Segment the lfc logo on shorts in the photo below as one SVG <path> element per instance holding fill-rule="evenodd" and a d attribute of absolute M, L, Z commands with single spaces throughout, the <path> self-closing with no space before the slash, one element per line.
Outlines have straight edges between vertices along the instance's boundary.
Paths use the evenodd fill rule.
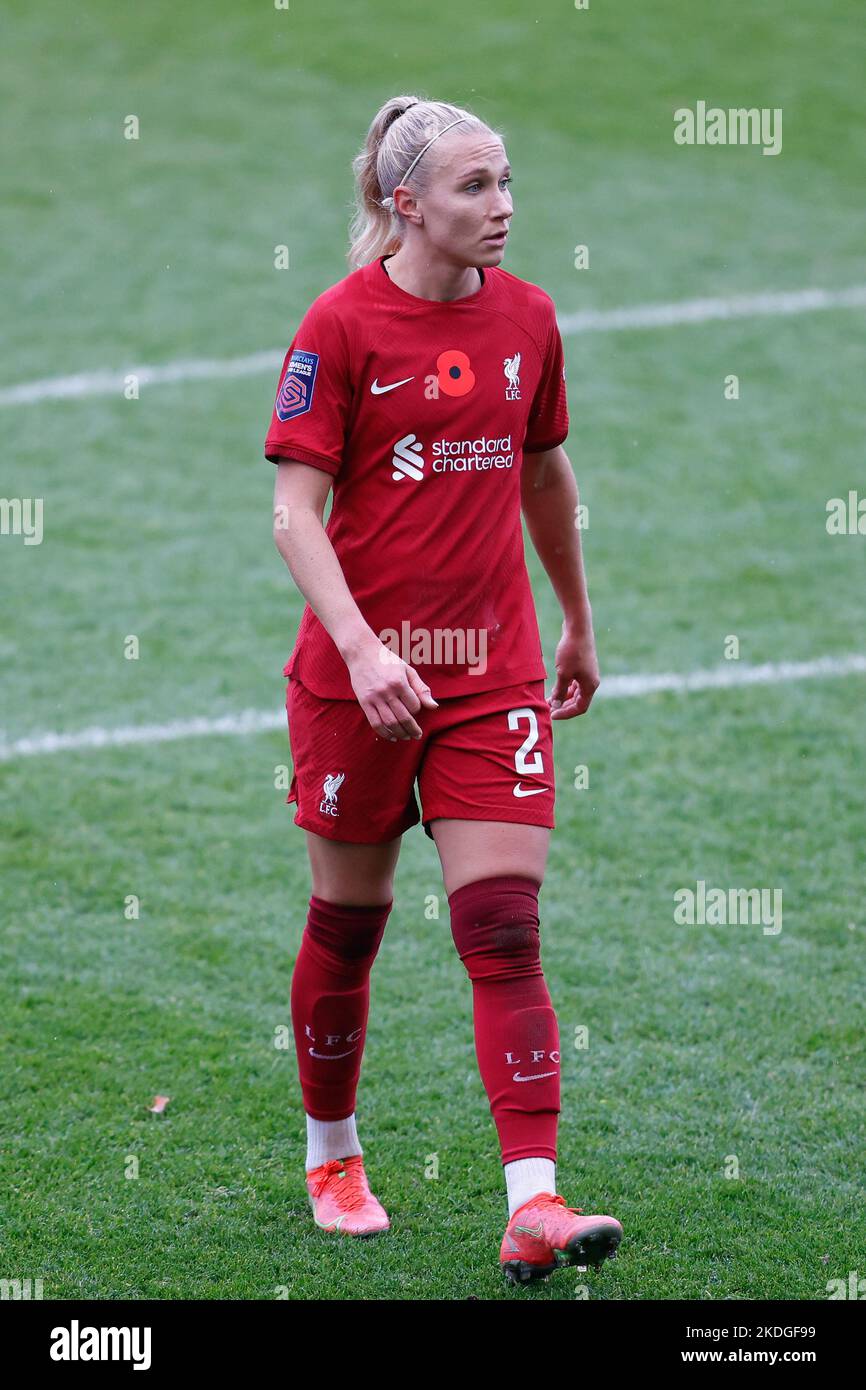
<path fill-rule="evenodd" d="M 323 797 L 319 806 L 319 813 L 337 817 L 339 813 L 337 807 L 337 792 L 345 779 L 346 773 L 328 774 L 323 783 Z"/>

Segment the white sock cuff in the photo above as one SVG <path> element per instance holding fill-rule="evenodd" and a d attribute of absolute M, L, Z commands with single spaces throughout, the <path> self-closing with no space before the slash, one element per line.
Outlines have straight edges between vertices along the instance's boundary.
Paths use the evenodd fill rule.
<path fill-rule="evenodd" d="M 506 1181 L 509 1213 L 509 1219 L 518 1208 L 540 1192 L 556 1193 L 556 1165 L 551 1159 L 540 1157 L 532 1157 L 511 1161 L 503 1166 Z"/>
<path fill-rule="evenodd" d="M 331 1159 L 344 1158 L 363 1152 L 358 1137 L 354 1111 L 349 1117 L 335 1121 L 320 1121 L 306 1114 L 307 1142 L 307 1151 L 305 1167 L 308 1172 Z"/>

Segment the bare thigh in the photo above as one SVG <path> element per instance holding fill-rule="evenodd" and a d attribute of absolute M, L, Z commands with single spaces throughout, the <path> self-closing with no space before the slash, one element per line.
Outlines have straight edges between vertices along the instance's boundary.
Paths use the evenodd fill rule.
<path fill-rule="evenodd" d="M 359 906 L 384 904 L 392 900 L 394 874 L 401 846 L 402 836 L 383 844 L 369 845 L 335 841 L 306 830 L 307 848 L 311 866 L 313 895 L 334 903 Z"/>
<path fill-rule="evenodd" d="M 462 819 L 437 818 L 430 825 L 441 863 L 446 896 L 474 880 L 502 876 L 526 876 L 543 883 L 549 847 L 550 831 L 547 827 L 498 821 L 477 821 Z"/>

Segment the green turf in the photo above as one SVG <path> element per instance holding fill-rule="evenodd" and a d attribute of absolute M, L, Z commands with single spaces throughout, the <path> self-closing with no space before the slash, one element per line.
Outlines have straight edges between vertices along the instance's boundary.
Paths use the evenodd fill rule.
<path fill-rule="evenodd" d="M 469 987 L 453 948 L 435 846 L 416 828 L 405 837 L 393 913 L 376 968 L 358 1116 L 372 1182 L 391 1213 L 393 1232 L 374 1242 L 337 1241 L 314 1231 L 303 1187 L 303 1117 L 292 1050 L 275 1049 L 310 887 L 303 838 L 273 781 L 289 750 L 281 733 L 66 754 L 2 763 L 2 1023 L 4 1054 L 0 1277 L 43 1278 L 45 1297 L 271 1298 L 284 1285 L 292 1298 L 573 1298 L 583 1283 L 593 1299 L 824 1298 L 826 1281 L 863 1267 L 862 801 L 863 677 L 728 691 L 598 702 L 586 719 L 556 723 L 557 822 L 542 899 L 543 958 L 564 1044 L 559 1185 L 570 1203 L 619 1215 L 627 1233 L 619 1259 L 597 1275 L 563 1271 L 545 1287 L 506 1292 L 496 1265 L 505 1212 L 495 1135 L 474 1058 Z M 0 77 L 11 119 L 2 129 L 6 328 L 0 387 L 42 376 L 285 347 L 310 299 L 343 275 L 350 161 L 380 101 L 413 90 L 472 104 L 506 132 L 517 206 L 506 268 L 547 288 L 560 310 L 866 282 L 857 200 L 866 147 L 859 111 L 864 42 L 856 3 L 658 4 L 440 5 L 430 12 L 394 4 L 170 5 L 135 6 L 11 4 Z M 862 461 L 863 312 L 849 310 L 566 339 L 573 462 L 591 518 L 584 540 L 603 673 L 715 666 L 731 633 L 747 663 L 862 652 L 865 538 L 826 536 L 826 499 L 866 485 Z M 303 607 L 270 540 L 271 467 L 260 456 L 276 374 L 147 388 L 137 403 L 104 396 L 1 410 L 0 495 L 45 498 L 44 544 L 2 537 L 2 737 L 280 707 L 283 666 Z M 675 147 L 672 110 L 697 101 L 784 107 L 784 152 Z M 696 882 L 783 889 L 784 929 L 674 925 L 673 893 Z M 549 583 L 528 555 L 549 673 L 560 624 Z M 289 244 L 292 270 L 274 271 L 273 246 Z M 572 269 L 576 243 L 590 244 L 591 270 Z M 126 114 L 140 115 L 141 141 L 121 138 Z M 141 920 L 124 921 L 125 895 L 141 896 Z M 575 764 L 590 766 L 590 790 L 572 789 Z M 740 401 L 722 397 L 727 374 L 740 376 Z M 122 658 L 129 633 L 142 641 L 139 661 Z M 172 1097 L 164 1116 L 146 1111 L 155 1093 Z M 427 895 L 439 894 L 440 920 L 424 918 Z M 571 1046 L 577 1026 L 589 1027 L 588 1051 Z"/>

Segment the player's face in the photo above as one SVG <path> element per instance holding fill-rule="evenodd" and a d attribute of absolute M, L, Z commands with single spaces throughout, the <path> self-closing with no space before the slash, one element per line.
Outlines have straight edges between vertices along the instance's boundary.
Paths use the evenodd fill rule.
<path fill-rule="evenodd" d="M 444 255 L 468 266 L 496 265 L 503 259 L 513 208 L 510 187 L 511 170 L 502 143 L 490 135 L 470 136 L 459 136 L 441 153 L 442 161 L 431 180 L 430 187 L 418 202 L 424 221 L 424 232 Z"/>

